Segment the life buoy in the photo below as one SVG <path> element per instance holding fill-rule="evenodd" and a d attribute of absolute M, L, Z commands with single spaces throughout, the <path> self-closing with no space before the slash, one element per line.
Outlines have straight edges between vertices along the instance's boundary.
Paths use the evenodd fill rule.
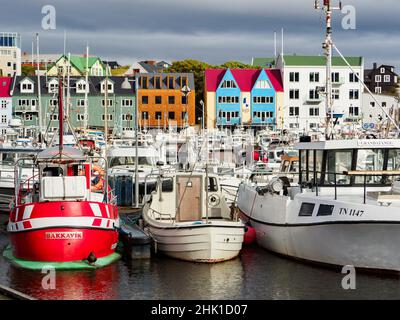
<path fill-rule="evenodd" d="M 218 195 L 210 195 L 208 198 L 208 203 L 210 207 L 215 207 L 219 205 L 220 201 L 220 199 Z"/>
<path fill-rule="evenodd" d="M 13 146 L 11 147 L 16 147 L 17 145 L 18 144 L 14 141 L 14 143 L 13 141 L 11 145 Z"/>
<path fill-rule="evenodd" d="M 23 147 L 27 147 L 28 145 L 28 143 L 27 142 L 23 142 Z"/>

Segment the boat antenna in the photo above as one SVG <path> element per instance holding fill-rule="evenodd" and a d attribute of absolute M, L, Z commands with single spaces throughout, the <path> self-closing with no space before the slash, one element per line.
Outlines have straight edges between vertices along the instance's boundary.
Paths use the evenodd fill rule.
<path fill-rule="evenodd" d="M 331 4 L 332 0 L 322 0 L 322 7 L 319 0 L 315 0 L 315 4 L 314 6 L 316 10 L 321 10 L 325 13 L 326 17 L 326 36 L 322 46 L 325 52 L 326 60 L 326 85 L 325 89 L 326 103 L 326 130 L 325 135 L 327 140 L 330 140 L 332 138 L 334 129 L 334 120 L 333 122 L 334 114 L 333 110 L 332 87 L 332 75 L 331 71 L 332 67 L 332 47 L 333 43 L 332 36 L 332 16 L 333 10 L 341 10 L 342 6 L 341 2 L 339 2 L 339 6 L 335 7 Z"/>

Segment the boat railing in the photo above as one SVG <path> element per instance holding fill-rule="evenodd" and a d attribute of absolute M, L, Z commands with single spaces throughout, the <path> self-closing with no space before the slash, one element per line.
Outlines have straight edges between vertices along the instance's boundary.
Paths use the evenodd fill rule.
<path fill-rule="evenodd" d="M 153 218 L 155 220 L 166 220 L 162 217 L 167 217 L 171 224 L 173 224 L 174 220 L 174 219 L 171 214 L 166 213 L 162 213 L 152 208 L 149 208 L 148 211 L 149 216 Z"/>
<path fill-rule="evenodd" d="M 333 185 L 322 184 L 322 178 L 318 179 L 318 175 L 322 176 L 322 174 L 327 175 L 333 176 L 334 200 L 338 200 L 338 192 L 337 188 L 340 187 L 347 186 L 338 183 L 337 176 L 359 177 L 363 177 L 363 181 L 362 185 L 363 189 L 363 204 L 366 204 L 367 198 L 367 189 L 368 185 L 367 181 L 367 177 L 380 177 L 378 176 L 387 177 L 391 177 L 400 176 L 400 170 L 358 170 L 338 172 L 322 171 L 316 171 L 316 169 L 313 173 L 313 178 L 311 182 L 311 186 L 315 188 L 315 195 L 318 197 L 320 193 L 319 190 L 322 187 L 328 187 Z M 301 172 L 302 174 L 307 172 L 307 170 L 302 170 Z M 349 184 L 349 186 L 355 186 Z M 379 186 L 378 184 L 374 186 Z M 310 182 L 307 183 L 310 184 Z"/>
<path fill-rule="evenodd" d="M 21 162 L 25 160 L 33 160 L 30 158 L 20 158 L 15 161 L 14 166 L 14 202 L 17 206 L 22 204 L 21 199 L 23 195 L 24 189 L 24 187 L 27 194 L 31 192 L 31 183 L 32 181 L 32 186 L 34 185 L 33 180 L 39 176 L 39 174 L 34 174 L 33 172 L 33 176 L 25 180 L 21 181 L 19 173 L 20 163 Z"/>

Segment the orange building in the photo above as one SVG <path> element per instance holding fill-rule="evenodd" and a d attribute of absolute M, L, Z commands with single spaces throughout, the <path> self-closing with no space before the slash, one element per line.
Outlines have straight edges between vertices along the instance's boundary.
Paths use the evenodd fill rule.
<path fill-rule="evenodd" d="M 195 95 L 194 76 L 190 73 L 141 73 L 136 75 L 136 79 L 138 82 L 138 111 L 139 125 L 151 128 L 166 128 L 170 126 L 174 126 L 179 128 L 183 128 L 187 125 L 193 126 L 195 123 Z"/>

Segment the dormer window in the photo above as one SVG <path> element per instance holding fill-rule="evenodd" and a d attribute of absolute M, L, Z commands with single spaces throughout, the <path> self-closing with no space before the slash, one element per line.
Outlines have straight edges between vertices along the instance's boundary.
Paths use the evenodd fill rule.
<path fill-rule="evenodd" d="M 108 81 L 107 85 L 108 89 L 107 88 L 108 93 L 113 93 L 114 91 L 114 86 L 112 82 Z M 103 81 L 101 85 L 101 92 L 104 93 L 105 93 L 106 89 L 106 81 Z"/>
<path fill-rule="evenodd" d="M 29 80 L 25 79 L 27 80 L 22 81 L 20 85 L 20 91 L 23 93 L 33 93 L 34 89 L 33 87 L 33 83 Z"/>
<path fill-rule="evenodd" d="M 81 80 L 76 83 L 76 92 L 79 93 L 85 93 L 85 91 L 87 87 L 86 82 L 83 80 Z"/>
<path fill-rule="evenodd" d="M 57 93 L 58 89 L 58 81 L 54 79 L 50 81 L 48 85 L 48 92 L 51 93 Z"/>
<path fill-rule="evenodd" d="M 271 87 L 268 81 L 266 80 L 259 80 L 256 85 L 256 88 L 259 89 L 270 89 Z"/>
<path fill-rule="evenodd" d="M 381 75 L 382 74 L 386 73 L 385 72 L 385 68 L 381 67 L 383 68 L 380 68 Z"/>
<path fill-rule="evenodd" d="M 234 81 L 232 80 L 225 80 L 222 85 L 221 88 L 236 88 L 236 85 Z"/>

